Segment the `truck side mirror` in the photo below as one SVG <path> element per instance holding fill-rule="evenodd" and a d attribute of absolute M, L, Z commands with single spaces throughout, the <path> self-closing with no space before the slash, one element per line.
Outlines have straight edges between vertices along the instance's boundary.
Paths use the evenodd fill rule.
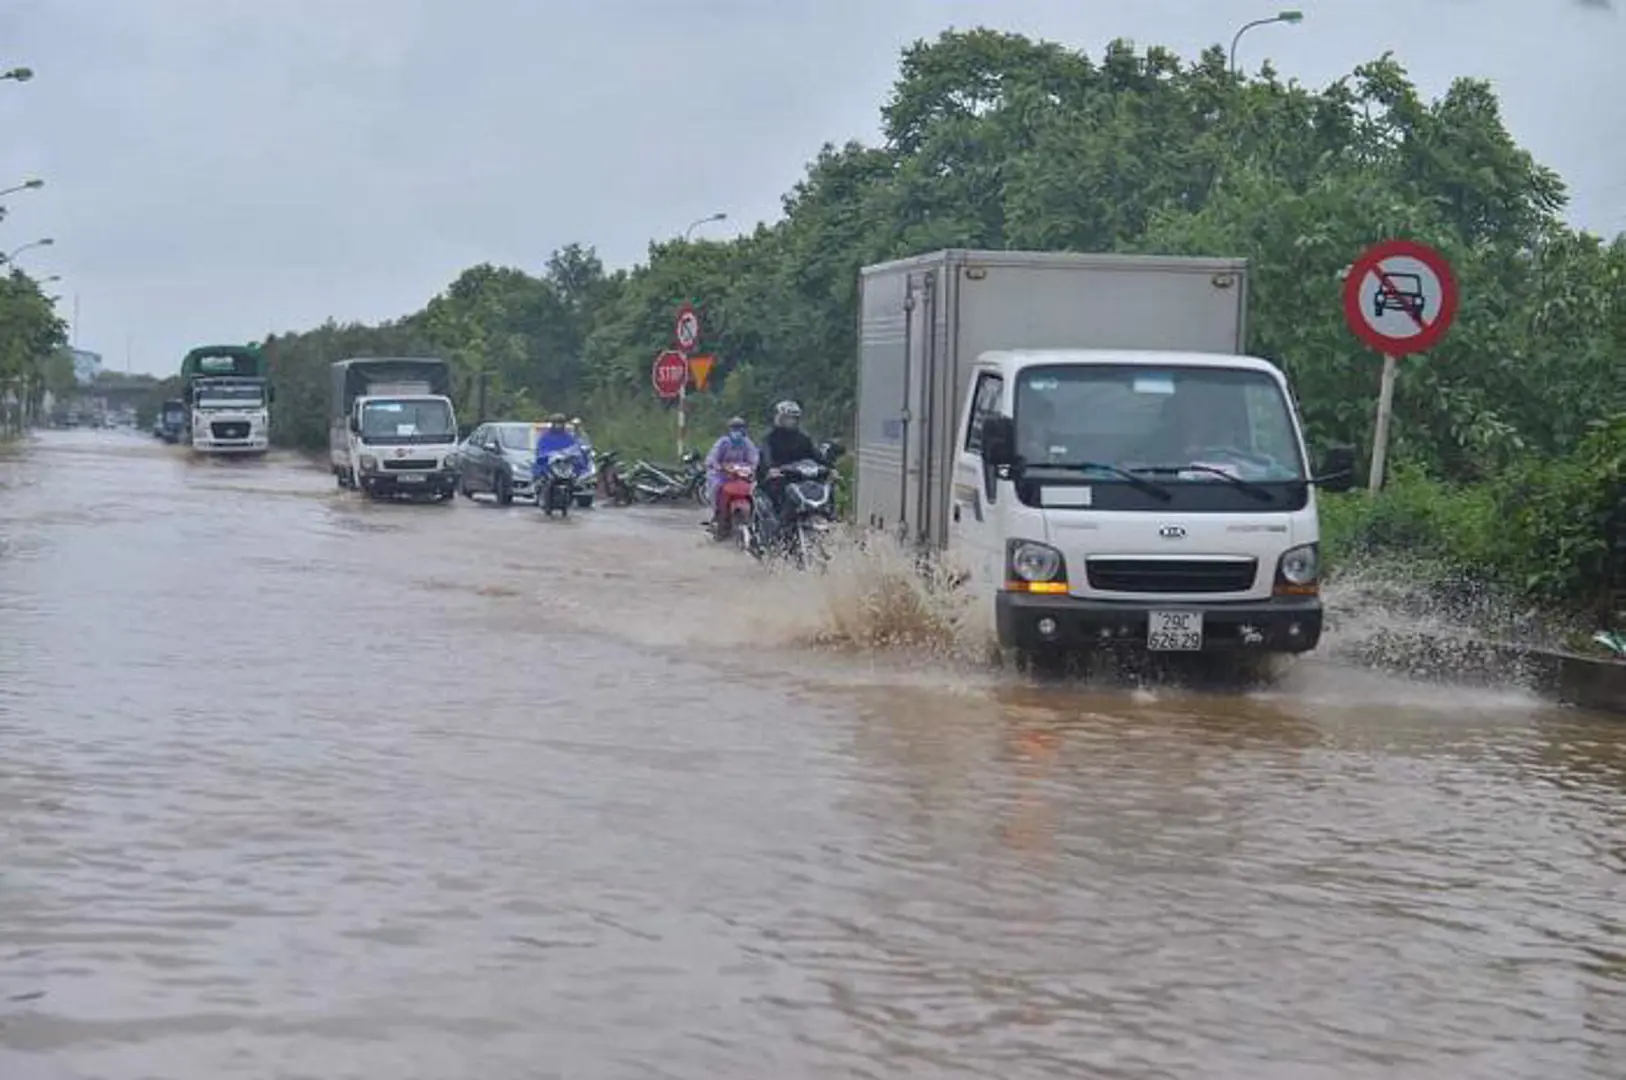
<path fill-rule="evenodd" d="M 267 385 L 266 389 L 267 403 L 270 404 L 274 403 L 276 398 L 276 391 L 274 386 Z"/>
<path fill-rule="evenodd" d="M 360 434 L 360 429 L 359 420 L 355 415 L 351 415 L 348 420 L 348 427 L 351 433 Z"/>
<path fill-rule="evenodd" d="M 1011 418 L 1000 415 L 993 415 L 984 419 L 981 430 L 982 458 L 987 465 L 995 467 L 1008 466 L 1016 463 L 1014 422 Z"/>
<path fill-rule="evenodd" d="M 1324 456 L 1314 483 L 1329 493 L 1343 493 L 1349 491 L 1354 485 L 1355 475 L 1355 449 L 1347 444 L 1329 447 Z"/>

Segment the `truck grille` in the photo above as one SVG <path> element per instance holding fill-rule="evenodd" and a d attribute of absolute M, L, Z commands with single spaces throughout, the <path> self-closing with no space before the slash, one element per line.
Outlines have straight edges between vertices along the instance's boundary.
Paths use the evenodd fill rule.
<path fill-rule="evenodd" d="M 435 459 L 413 459 L 409 458 L 387 460 L 382 463 L 386 470 L 414 471 L 419 470 L 433 470 L 436 465 Z"/>
<path fill-rule="evenodd" d="M 250 426 L 248 422 L 237 421 L 211 423 L 210 427 L 213 437 L 217 439 L 246 439 L 249 434 Z"/>
<path fill-rule="evenodd" d="M 1128 593 L 1159 594 L 1190 594 L 1244 592 L 1252 588 L 1257 572 L 1257 558 L 1238 558 L 1218 560 L 1086 559 L 1086 577 L 1091 589 Z"/>

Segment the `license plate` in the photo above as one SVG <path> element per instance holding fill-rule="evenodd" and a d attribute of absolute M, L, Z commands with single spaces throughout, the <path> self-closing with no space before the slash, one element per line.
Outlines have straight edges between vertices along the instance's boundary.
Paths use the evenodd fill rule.
<path fill-rule="evenodd" d="M 1181 612 L 1153 611 L 1149 613 L 1147 646 L 1150 651 L 1200 651 L 1203 646 L 1203 614 L 1199 612 Z"/>
<path fill-rule="evenodd" d="M 415 484 L 424 482 L 425 477 L 418 475 L 402 475 L 397 477 L 397 482 L 405 484 Z"/>

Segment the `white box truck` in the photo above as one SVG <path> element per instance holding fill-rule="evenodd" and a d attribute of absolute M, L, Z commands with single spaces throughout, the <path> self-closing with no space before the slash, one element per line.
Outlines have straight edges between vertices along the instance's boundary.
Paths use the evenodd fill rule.
<path fill-rule="evenodd" d="M 353 358 L 333 362 L 330 425 L 330 463 L 339 488 L 358 489 L 373 497 L 407 496 L 451 500 L 458 480 L 454 456 L 459 434 L 450 393 L 451 374 L 447 361 L 437 358 Z"/>
<path fill-rule="evenodd" d="M 1248 264 L 1238 259 L 947 250 L 861 270 L 855 510 L 859 524 L 892 532 L 963 567 L 986 629 L 1025 660 L 1110 646 L 1171 653 L 1238 648 L 1266 654 L 1311 651 L 1321 636 L 1316 488 L 1347 490 L 1353 479 L 1353 450 L 1336 447 L 1318 473 L 1311 472 L 1298 413 L 1283 373 L 1266 360 L 1244 356 Z"/>

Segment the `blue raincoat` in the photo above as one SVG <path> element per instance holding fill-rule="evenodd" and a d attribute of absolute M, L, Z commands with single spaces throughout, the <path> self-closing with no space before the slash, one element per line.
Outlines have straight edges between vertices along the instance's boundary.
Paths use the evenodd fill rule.
<path fill-rule="evenodd" d="M 579 478 L 588 471 L 589 464 L 583 444 L 570 432 L 544 429 L 538 437 L 532 472 L 534 478 L 542 475 L 549 457 L 560 452 L 573 453 L 576 470 L 575 475 Z"/>

